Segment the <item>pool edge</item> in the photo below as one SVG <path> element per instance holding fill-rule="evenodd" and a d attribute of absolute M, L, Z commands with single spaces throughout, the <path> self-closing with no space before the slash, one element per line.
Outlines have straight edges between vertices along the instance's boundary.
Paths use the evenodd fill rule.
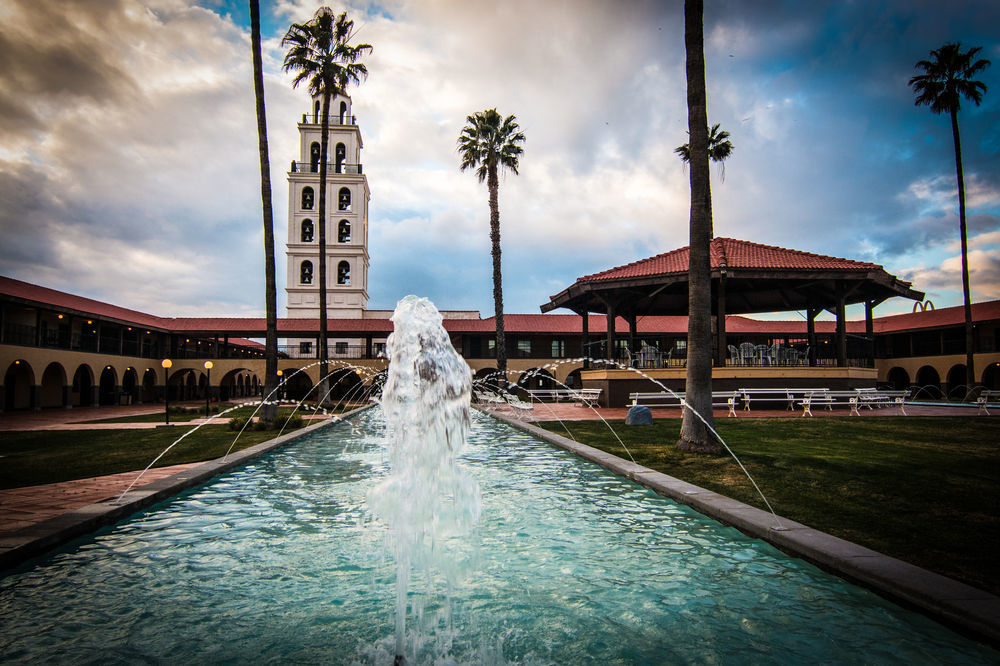
<path fill-rule="evenodd" d="M 575 441 L 504 414 L 484 412 L 495 418 L 588 460 L 720 522 L 735 527 L 747 535 L 764 540 L 790 555 L 802 558 L 828 571 L 930 617 L 964 634 L 996 647 L 1000 645 L 1000 598 L 982 590 L 796 522 L 789 520 L 611 454 Z"/>
<path fill-rule="evenodd" d="M 201 463 L 196 466 L 138 487 L 128 492 L 121 503 L 117 503 L 117 498 L 110 498 L 78 508 L 18 530 L 0 538 L 0 578 L 16 567 L 51 550 L 105 526 L 122 520 L 141 510 L 208 481 L 212 478 L 323 428 L 334 425 L 374 406 L 373 404 L 363 406 L 331 419 L 310 425 L 219 458 Z"/>

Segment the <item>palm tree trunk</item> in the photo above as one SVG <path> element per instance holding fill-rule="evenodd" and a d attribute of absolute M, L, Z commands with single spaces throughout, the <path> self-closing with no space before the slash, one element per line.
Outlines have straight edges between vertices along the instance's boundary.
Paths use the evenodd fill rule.
<path fill-rule="evenodd" d="M 711 390 L 712 368 L 710 246 L 711 234 L 710 223 L 708 133 L 704 53 L 703 0 L 685 0 L 685 34 L 688 118 L 690 141 L 690 185 L 691 189 L 689 275 L 689 317 L 685 398 L 688 405 L 684 412 L 678 448 L 689 451 L 719 452 L 722 448 L 707 429 L 713 422 Z"/>
<path fill-rule="evenodd" d="M 966 350 L 966 381 L 967 391 L 977 384 L 974 366 L 974 336 L 971 309 L 971 300 L 968 258 L 965 194 L 964 179 L 959 128 L 957 116 L 957 109 L 951 108 L 951 116 L 955 153 L 959 202 L 962 275 L 964 303 Z"/>
<path fill-rule="evenodd" d="M 277 386 L 277 338 L 276 315 L 276 288 L 273 216 L 264 94 L 262 71 L 262 63 L 258 0 L 250 0 L 253 68 L 261 179 L 261 193 L 265 254 L 265 299 L 266 321 L 264 397 L 270 396 Z M 277 414 L 277 405 L 264 405 L 261 410 L 261 419 L 272 424 Z"/>
<path fill-rule="evenodd" d="M 327 362 L 328 354 L 327 271 L 326 261 L 327 257 L 326 242 L 327 217 L 326 213 L 327 183 L 327 164 L 329 117 L 329 107 L 331 94 L 327 89 L 323 96 L 321 126 L 321 152 L 320 157 L 318 218 L 318 248 L 319 252 L 318 263 L 319 297 L 319 333 L 318 352 L 320 360 L 320 373 L 319 392 L 317 399 L 325 403 L 328 389 L 328 367 Z"/>
<path fill-rule="evenodd" d="M 495 164 L 490 164 L 488 170 L 488 181 L 490 216 L 490 235 L 492 246 L 493 276 L 493 288 L 495 308 L 496 332 L 496 349 L 497 367 L 504 382 L 506 382 L 507 359 L 503 313 L 500 231 L 500 225 L 498 199 L 498 179 L 497 168 Z"/>

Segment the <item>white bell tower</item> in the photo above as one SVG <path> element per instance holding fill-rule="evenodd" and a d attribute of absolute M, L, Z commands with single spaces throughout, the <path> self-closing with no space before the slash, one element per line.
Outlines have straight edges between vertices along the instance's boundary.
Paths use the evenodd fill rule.
<path fill-rule="evenodd" d="M 336 94 L 330 101 L 330 109 L 327 170 L 326 220 L 318 220 L 319 188 L 319 164 L 321 148 L 321 96 L 314 97 L 312 113 L 304 114 L 298 125 L 300 140 L 299 158 L 292 162 L 288 178 L 289 189 L 287 257 L 287 316 L 291 318 L 313 318 L 319 316 L 319 224 L 326 224 L 327 309 L 329 318 L 363 318 L 368 303 L 368 206 L 370 194 L 360 159 L 360 151 L 363 147 L 360 130 L 351 111 L 351 97 Z"/>

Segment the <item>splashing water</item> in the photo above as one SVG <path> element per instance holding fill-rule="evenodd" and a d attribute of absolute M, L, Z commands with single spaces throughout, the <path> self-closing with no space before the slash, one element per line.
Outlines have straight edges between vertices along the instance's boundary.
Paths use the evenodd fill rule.
<path fill-rule="evenodd" d="M 468 533 L 479 518 L 481 510 L 479 485 L 456 463 L 470 428 L 471 369 L 452 347 L 439 312 L 428 299 L 408 295 L 397 304 L 393 317 L 394 331 L 386 344 L 390 362 L 381 402 L 386 417 L 390 467 L 390 477 L 371 491 L 368 501 L 376 516 L 390 527 L 395 549 L 397 571 L 395 632 L 397 661 L 419 649 L 419 637 L 412 637 L 407 650 L 406 615 L 412 567 L 424 573 L 429 578 L 442 575 L 449 589 L 460 579 L 463 556 L 459 537 Z M 412 614 L 419 617 L 421 608 L 412 607 Z"/>

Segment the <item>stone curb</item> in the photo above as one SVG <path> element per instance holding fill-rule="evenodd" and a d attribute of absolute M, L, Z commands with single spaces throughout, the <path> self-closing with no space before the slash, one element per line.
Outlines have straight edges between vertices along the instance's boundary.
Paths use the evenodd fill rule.
<path fill-rule="evenodd" d="M 946 577 L 773 514 L 580 443 L 504 414 L 487 413 L 510 425 L 566 450 L 725 524 L 735 527 L 748 535 L 768 542 L 789 554 L 802 558 L 844 578 L 868 588 L 893 601 L 922 613 L 954 629 L 995 646 L 1000 645 L 1000 597 Z"/>
<path fill-rule="evenodd" d="M 347 419 L 371 407 L 367 405 L 338 416 L 338 420 L 326 420 L 233 453 L 226 457 L 213 460 L 136 488 L 128 492 L 119 504 L 116 497 L 82 507 L 47 520 L 26 527 L 0 538 L 0 575 L 30 559 L 104 526 L 117 522 L 139 511 L 188 489 L 205 483 L 212 478 L 323 428 Z"/>

